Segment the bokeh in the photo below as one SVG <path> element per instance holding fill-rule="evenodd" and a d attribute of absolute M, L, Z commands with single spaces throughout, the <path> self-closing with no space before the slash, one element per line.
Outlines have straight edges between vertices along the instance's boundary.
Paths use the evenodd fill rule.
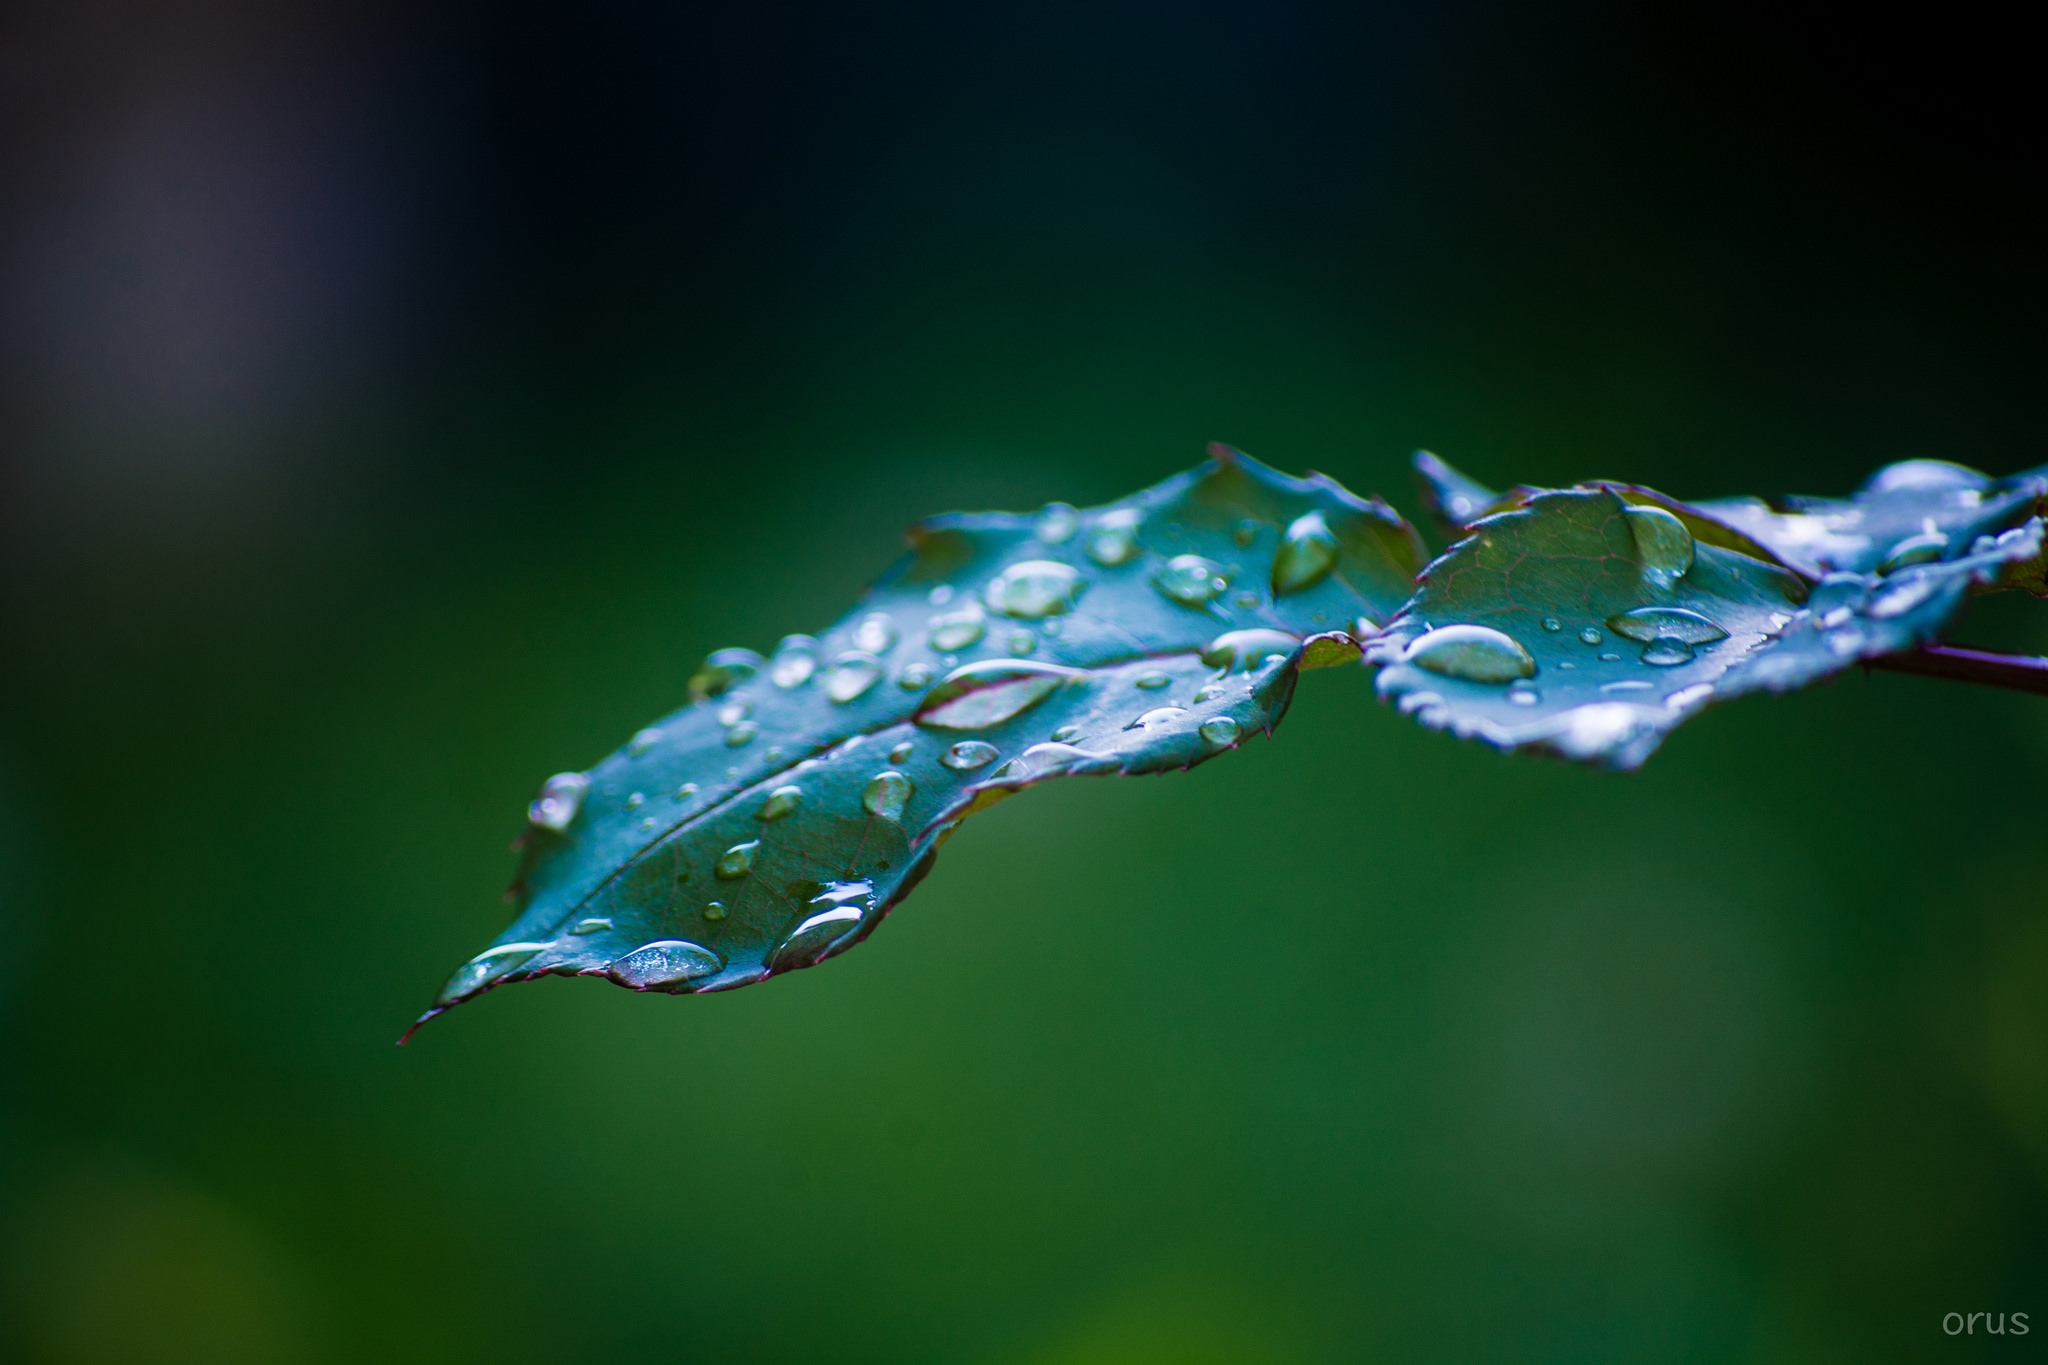
<path fill-rule="evenodd" d="M 1683 496 L 1846 491 L 1883 461 L 1938 456 L 2005 473 L 2041 462 L 2040 85 L 2030 38 L 1955 6 L 1898 19 L 1615 4 L 502 5 L 68 1 L 15 7 L 0 24 L 0 934 L 0 1356 L 30 1362 L 884 1361 L 888 1362 L 1837 1361 L 2039 1357 L 2048 1335 L 2048 702 L 1885 673 L 1708 712 L 1632 777 L 1486 753 L 1399 719 L 1353 669 L 1310 674 L 1277 738 L 1181 777 L 1059 782 L 976 818 L 880 933 L 828 966 L 721 997 L 668 999 L 559 979 L 496 992 L 392 1046 L 450 969 L 497 935 L 525 802 L 546 774 L 590 764 L 678 702 L 697 659 L 829 623 L 929 512 L 1107 501 L 1196 462 L 1210 439 L 1416 507 L 1405 457 L 1426 445 L 1494 484 L 1624 476 Z M 2048 605 L 2002 597 L 1976 608 L 1964 639 L 2048 652 Z M 1944 1336 L 1944 1313 L 2034 1314 L 2031 1337 Z"/>

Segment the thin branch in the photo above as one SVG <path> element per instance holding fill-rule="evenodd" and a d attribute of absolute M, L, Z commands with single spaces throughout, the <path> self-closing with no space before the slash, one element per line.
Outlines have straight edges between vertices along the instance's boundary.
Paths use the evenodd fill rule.
<path fill-rule="evenodd" d="M 2048 696 L 2048 658 L 2006 655 L 1932 644 L 1917 650 L 1882 656 L 1867 661 L 1871 667 L 2032 693 Z"/>

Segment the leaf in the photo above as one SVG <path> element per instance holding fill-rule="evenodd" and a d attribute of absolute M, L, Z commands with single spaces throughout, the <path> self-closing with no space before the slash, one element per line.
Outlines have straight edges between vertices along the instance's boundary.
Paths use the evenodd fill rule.
<path fill-rule="evenodd" d="M 1787 691 L 1866 659 L 1929 642 L 1952 619 L 1972 584 L 1995 577 L 2003 565 L 2040 555 L 2043 528 L 2037 519 L 1978 552 L 1949 561 L 1909 565 L 1890 574 L 1836 574 L 1814 587 L 1785 567 L 1694 538 L 1674 513 L 1633 500 L 1611 486 L 1534 494 L 1517 508 L 1478 521 L 1469 536 L 1424 570 L 1416 595 L 1386 631 L 1367 645 L 1367 662 L 1380 665 L 1379 694 L 1425 724 L 1507 749 L 1529 748 L 1624 769 L 1640 765 L 1669 731 L 1709 703 L 1760 690 Z"/>
<path fill-rule="evenodd" d="M 1416 450 L 1411 457 L 1411 464 L 1426 510 L 1442 529 L 1455 537 L 1467 526 L 1485 516 L 1516 504 L 1528 490 L 1517 489 L 1501 494 L 1471 478 L 1428 450 Z"/>
<path fill-rule="evenodd" d="M 951 514 L 911 528 L 912 553 L 887 572 L 853 611 L 818 637 L 788 636 L 769 659 L 745 650 L 716 651 L 689 685 L 693 700 L 586 773 L 553 778 L 533 805 L 515 897 L 522 913 L 496 943 L 456 971 L 424 1019 L 502 983 L 549 974 L 604 975 L 630 989 L 688 992 L 734 988 L 825 960 L 862 940 L 915 886 L 961 819 L 1025 787 L 1057 776 L 1154 773 L 1201 763 L 1282 719 L 1312 633 L 1320 664 L 1357 656 L 1353 634 L 1369 633 L 1407 598 L 1425 554 L 1412 528 L 1382 502 L 1357 498 L 1321 475 L 1294 480 L 1222 446 L 1208 464 L 1112 505 L 1083 512 L 1057 503 L 1036 514 Z"/>

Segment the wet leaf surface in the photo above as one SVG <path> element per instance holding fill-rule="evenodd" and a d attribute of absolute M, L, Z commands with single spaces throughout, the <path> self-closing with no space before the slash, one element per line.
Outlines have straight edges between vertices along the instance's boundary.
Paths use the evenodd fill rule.
<path fill-rule="evenodd" d="M 1110 506 L 1081 511 L 1058 503 L 1034 514 L 948 514 L 912 528 L 911 549 L 845 618 L 815 637 L 789 636 L 767 655 L 720 649 L 690 682 L 691 704 L 653 724 L 587 773 L 559 774 L 534 801 L 515 897 L 521 914 L 494 945 L 456 971 L 425 1018 L 503 983 L 549 974 L 602 975 L 631 989 L 687 992 L 733 988 L 822 961 L 861 941 L 930 869 L 938 848 L 965 816 L 1034 783 L 1066 775 L 1142 774 L 1189 768 L 1275 726 L 1285 711 L 1311 634 L 1320 666 L 1356 656 L 1345 635 L 1375 630 L 1409 595 L 1425 554 L 1413 529 L 1381 502 L 1358 498 L 1321 476 L 1294 480 L 1224 447 L 1205 465 Z"/>

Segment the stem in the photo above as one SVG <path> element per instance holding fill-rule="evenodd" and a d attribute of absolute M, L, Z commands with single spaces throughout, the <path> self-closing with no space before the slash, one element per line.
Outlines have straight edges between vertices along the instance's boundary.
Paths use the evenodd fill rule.
<path fill-rule="evenodd" d="M 1999 654 L 1932 644 L 1916 650 L 1877 657 L 1868 661 L 1870 667 L 1997 687 L 2048 696 L 2048 658 Z"/>

